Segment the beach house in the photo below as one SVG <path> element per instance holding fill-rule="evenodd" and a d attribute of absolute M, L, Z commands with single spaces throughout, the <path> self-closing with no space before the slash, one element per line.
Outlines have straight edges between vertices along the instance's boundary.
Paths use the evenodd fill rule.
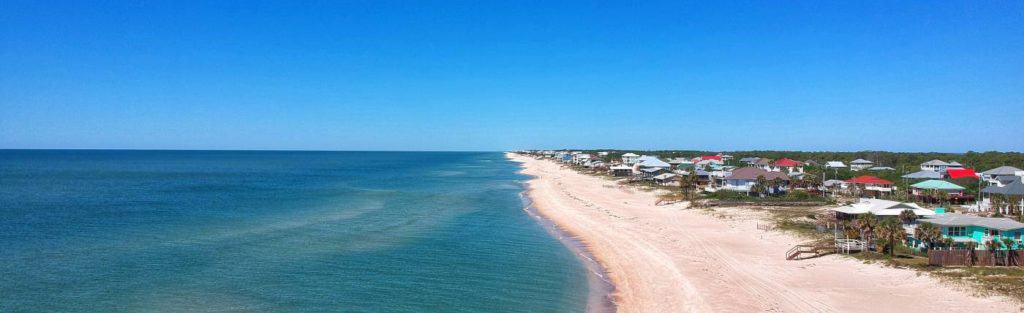
<path fill-rule="evenodd" d="M 846 180 L 848 184 L 865 195 L 872 196 L 879 196 L 883 194 L 891 193 L 897 188 L 893 186 L 893 182 L 873 176 L 865 175 Z"/>
<path fill-rule="evenodd" d="M 576 153 L 572 155 L 572 163 L 578 165 L 583 165 L 587 163 L 591 160 L 591 155 L 586 153 Z"/>
<path fill-rule="evenodd" d="M 633 174 L 633 168 L 630 166 L 622 164 L 617 165 L 609 167 L 609 173 L 613 176 L 620 177 L 624 177 L 629 176 Z"/>
<path fill-rule="evenodd" d="M 747 166 L 751 166 L 755 164 L 760 158 L 756 157 L 746 157 L 744 158 L 739 159 L 739 160 L 740 163 Z"/>
<path fill-rule="evenodd" d="M 911 193 L 914 197 L 915 201 L 933 203 L 947 202 L 962 204 L 974 200 L 974 196 L 964 193 L 965 188 L 947 181 L 933 179 L 920 182 L 911 185 Z"/>
<path fill-rule="evenodd" d="M 635 164 L 640 156 L 636 154 L 632 153 L 626 153 L 621 156 L 622 163 L 624 164 L 631 165 Z"/>
<path fill-rule="evenodd" d="M 691 159 L 687 158 L 680 157 L 676 157 L 671 159 L 667 161 L 674 169 L 691 169 L 694 167 L 694 163 Z"/>
<path fill-rule="evenodd" d="M 854 171 L 858 171 L 867 169 L 873 167 L 873 162 L 868 160 L 862 159 L 857 159 L 855 160 L 850 162 L 850 169 Z"/>
<path fill-rule="evenodd" d="M 728 176 L 724 178 L 724 182 L 721 189 L 742 192 L 750 192 L 753 186 L 756 184 L 758 177 L 763 177 L 769 183 L 776 180 L 782 181 L 780 185 L 775 187 L 768 191 L 769 194 L 779 193 L 787 189 L 788 184 L 790 181 L 790 177 L 784 173 L 768 171 L 760 168 L 752 167 L 744 167 L 733 170 Z"/>
<path fill-rule="evenodd" d="M 800 173 L 804 173 L 804 163 L 802 162 L 787 158 L 783 158 L 774 162 L 773 166 L 772 171 L 781 171 L 785 172 L 789 174 Z"/>
<path fill-rule="evenodd" d="M 913 203 L 907 203 L 889 200 L 866 198 L 861 198 L 856 202 L 852 204 L 829 209 L 835 213 L 838 220 L 852 220 L 863 214 L 870 213 L 879 217 L 897 217 L 905 210 L 911 210 L 918 216 L 931 216 L 937 214 L 932 210 L 923 208 Z"/>
<path fill-rule="evenodd" d="M 937 179 L 941 179 L 944 177 L 941 173 L 929 170 L 922 170 L 920 171 L 900 176 L 905 179 L 915 180 L 922 179 L 920 180 Z"/>
<path fill-rule="evenodd" d="M 963 166 L 956 162 L 947 162 L 935 159 L 920 164 L 920 169 L 922 170 L 933 171 L 943 173 L 949 168 L 959 168 Z"/>
<path fill-rule="evenodd" d="M 975 209 L 987 210 L 991 209 L 992 211 L 1004 214 L 1018 214 L 1024 216 L 1024 181 L 1017 180 L 1002 186 L 990 186 L 982 189 L 981 193 L 984 198 Z"/>
<path fill-rule="evenodd" d="M 1024 170 L 1011 166 L 1001 166 L 999 167 L 984 171 L 981 173 L 981 177 L 991 186 L 1003 186 L 1024 177 Z"/>
<path fill-rule="evenodd" d="M 1022 231 L 1024 233 L 1024 224 L 1008 218 L 984 217 L 953 213 L 946 213 L 923 217 L 920 221 L 930 223 L 941 227 L 943 237 L 951 239 L 958 243 L 973 242 L 977 244 L 977 249 L 987 249 L 985 244 L 993 239 L 1000 240 L 1007 238 L 1014 241 L 1014 248 L 1020 248 Z"/>
<path fill-rule="evenodd" d="M 829 161 L 825 163 L 825 168 L 830 169 L 834 169 L 847 168 L 847 167 L 843 162 L 839 161 Z"/>
<path fill-rule="evenodd" d="M 772 171 L 773 166 L 772 166 L 774 162 L 773 161 L 772 159 L 760 158 L 752 164 L 752 167 L 758 168 L 767 171 Z"/>
<path fill-rule="evenodd" d="M 644 155 L 637 158 L 637 159 L 633 166 L 634 173 L 641 178 L 649 180 L 660 174 L 670 172 L 671 165 L 655 156 Z"/>

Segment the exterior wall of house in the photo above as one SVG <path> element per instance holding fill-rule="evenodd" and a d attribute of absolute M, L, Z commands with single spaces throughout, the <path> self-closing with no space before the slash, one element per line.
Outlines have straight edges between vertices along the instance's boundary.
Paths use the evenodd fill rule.
<path fill-rule="evenodd" d="M 756 181 L 749 180 L 725 179 L 725 185 L 721 188 L 728 190 L 744 192 L 749 192 Z"/>
<path fill-rule="evenodd" d="M 873 164 L 851 164 L 850 167 L 850 169 L 855 171 L 864 170 L 873 167 Z"/>
<path fill-rule="evenodd" d="M 1014 240 L 1017 242 L 1014 248 L 1021 248 L 1021 243 L 1020 242 L 1022 233 L 1024 233 L 1024 229 L 1020 229 L 1008 231 L 999 231 L 999 235 L 995 236 L 988 236 L 989 229 L 981 226 L 965 226 L 965 231 L 963 235 L 953 235 L 950 227 L 942 226 L 942 233 L 944 238 L 950 238 L 958 242 L 974 241 L 978 245 L 976 249 L 986 249 L 983 244 L 993 238 L 1000 240 L 1003 238 L 1009 238 Z"/>

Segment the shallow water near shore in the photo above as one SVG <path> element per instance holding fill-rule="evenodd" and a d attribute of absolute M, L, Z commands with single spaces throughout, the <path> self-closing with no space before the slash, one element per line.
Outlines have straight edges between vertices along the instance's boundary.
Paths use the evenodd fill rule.
<path fill-rule="evenodd" d="M 523 209 L 521 182 L 529 177 L 517 174 L 519 167 L 499 153 L 314 152 L 141 151 L 30 151 L 0 150 L 0 265 L 0 311 L 139 311 L 283 311 L 492 312 L 585 311 L 588 306 L 590 271 L 548 228 Z"/>

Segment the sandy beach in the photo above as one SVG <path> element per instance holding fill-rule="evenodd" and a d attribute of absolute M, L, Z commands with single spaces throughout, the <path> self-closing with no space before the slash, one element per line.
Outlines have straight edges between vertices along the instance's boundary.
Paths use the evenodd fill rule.
<path fill-rule="evenodd" d="M 528 182 L 528 194 L 538 212 L 581 241 L 606 270 L 615 287 L 614 300 L 620 312 L 748 312 L 761 311 L 784 312 L 903 312 L 964 310 L 969 311 L 1018 311 L 1020 306 L 1007 298 L 974 296 L 955 286 L 948 286 L 936 279 L 913 271 L 874 265 L 835 255 L 800 261 L 786 261 L 784 251 L 803 240 L 780 232 L 758 230 L 759 214 L 734 210 L 733 218 L 720 218 L 681 205 L 655 206 L 656 196 L 652 193 L 617 186 L 614 182 L 564 169 L 554 162 L 509 154 L 510 159 L 522 163 L 523 173 L 535 177 Z"/>

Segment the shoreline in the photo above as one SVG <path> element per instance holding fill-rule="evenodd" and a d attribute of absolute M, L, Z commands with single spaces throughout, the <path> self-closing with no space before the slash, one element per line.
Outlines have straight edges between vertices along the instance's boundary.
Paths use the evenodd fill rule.
<path fill-rule="evenodd" d="M 887 312 L 930 310 L 1020 310 L 1020 306 L 1008 298 L 995 296 L 973 296 L 961 288 L 944 285 L 937 279 L 911 270 L 881 267 L 834 255 L 805 261 L 786 261 L 781 254 L 801 239 L 785 233 L 756 231 L 756 224 L 765 218 L 749 211 L 723 208 L 740 217 L 718 218 L 678 205 L 654 206 L 654 193 L 621 188 L 599 178 L 560 168 L 558 164 L 509 153 L 507 157 L 520 165 L 522 174 L 533 177 L 527 184 L 526 194 L 539 215 L 581 244 L 605 271 L 614 288 L 612 299 L 618 312 L 677 311 L 699 312 L 716 311 L 872 311 Z"/>
<path fill-rule="evenodd" d="M 550 219 L 546 217 L 532 205 L 533 201 L 528 195 L 529 187 L 526 181 L 521 181 L 524 191 L 520 193 L 520 197 L 524 203 L 523 209 L 530 217 L 535 219 L 544 229 L 574 254 L 587 271 L 588 290 L 586 312 L 591 313 L 607 313 L 616 312 L 616 307 L 613 297 L 615 289 L 613 282 L 609 279 L 607 270 L 599 263 L 583 242 Z"/>

